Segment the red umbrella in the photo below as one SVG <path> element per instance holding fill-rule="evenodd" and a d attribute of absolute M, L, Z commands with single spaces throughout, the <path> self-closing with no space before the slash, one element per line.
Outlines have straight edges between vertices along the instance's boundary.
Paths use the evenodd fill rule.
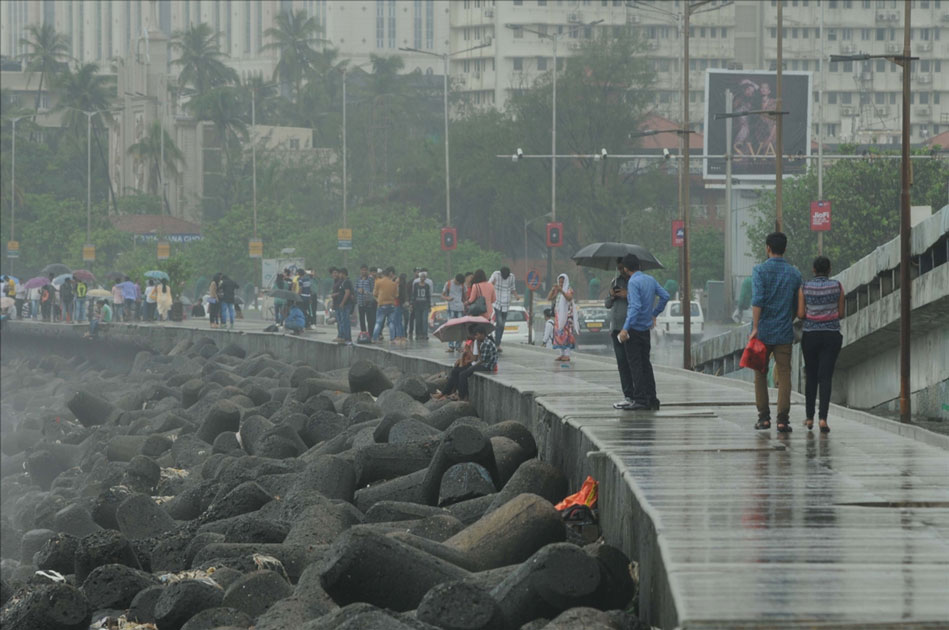
<path fill-rule="evenodd" d="M 80 269 L 72 272 L 73 277 L 77 279 L 86 282 L 95 282 L 96 278 L 94 274 L 90 271 L 84 269 Z"/>
<path fill-rule="evenodd" d="M 466 316 L 458 318 L 450 319 L 437 329 L 432 335 L 443 342 L 458 342 L 465 341 L 479 329 L 483 330 L 487 335 L 494 330 L 494 326 L 490 321 L 483 317 L 479 316 Z"/>

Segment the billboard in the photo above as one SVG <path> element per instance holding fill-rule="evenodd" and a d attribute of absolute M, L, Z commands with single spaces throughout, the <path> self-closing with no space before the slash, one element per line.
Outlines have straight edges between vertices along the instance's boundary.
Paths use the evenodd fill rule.
<path fill-rule="evenodd" d="M 761 114 L 732 118 L 732 137 L 726 140 L 726 119 L 715 119 L 715 115 L 726 112 L 726 91 L 731 93 L 732 113 L 765 110 L 776 110 L 776 71 L 709 70 L 706 75 L 706 97 L 704 151 L 706 156 L 724 155 L 730 141 L 734 157 L 732 168 L 733 178 L 774 181 L 776 137 L 776 118 Z M 782 77 L 782 110 L 788 112 L 783 118 L 783 152 L 785 156 L 802 156 L 796 159 L 785 157 L 782 167 L 785 175 L 800 174 L 806 172 L 807 162 L 803 157 L 811 154 L 810 132 L 811 122 L 811 74 L 807 72 L 783 72 Z M 708 179 L 724 179 L 726 172 L 725 158 L 704 159 L 704 176 Z"/>

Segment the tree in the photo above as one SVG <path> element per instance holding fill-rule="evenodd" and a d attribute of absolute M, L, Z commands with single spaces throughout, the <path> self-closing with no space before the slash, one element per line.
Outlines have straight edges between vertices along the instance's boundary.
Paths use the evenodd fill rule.
<path fill-rule="evenodd" d="M 40 79 L 35 96 L 35 110 L 39 111 L 44 79 L 51 79 L 65 67 L 67 61 L 71 59 L 69 37 L 56 31 L 53 25 L 45 23 L 41 25 L 30 25 L 26 26 L 27 38 L 20 38 L 20 44 L 30 49 L 19 57 L 26 63 L 26 68 L 30 73 L 40 72 Z"/>
<path fill-rule="evenodd" d="M 220 51 L 219 44 L 220 32 L 214 32 L 206 22 L 190 26 L 187 30 L 175 32 L 172 37 L 171 46 L 179 52 L 179 57 L 171 63 L 180 67 L 179 82 L 180 86 L 190 86 L 190 91 L 200 98 L 213 88 L 235 83 L 239 80 L 237 73 L 222 61 L 228 56 Z"/>
<path fill-rule="evenodd" d="M 99 111 L 98 115 L 92 117 L 93 140 L 107 179 L 110 198 L 115 210 L 115 195 L 108 169 L 108 162 L 100 137 L 106 134 L 105 123 L 111 120 L 110 108 L 116 97 L 115 76 L 100 74 L 98 63 L 85 63 L 77 66 L 74 70 L 68 67 L 53 81 L 54 89 L 59 93 L 59 101 L 53 111 L 65 112 L 63 120 L 65 127 L 73 132 L 76 138 L 85 136 L 87 132 L 87 116 L 81 112 Z"/>
<path fill-rule="evenodd" d="M 129 147 L 128 153 L 139 160 L 144 161 L 148 166 L 149 193 L 159 194 L 159 186 L 166 211 L 169 207 L 161 175 L 162 171 L 161 165 L 162 155 L 164 155 L 164 171 L 170 174 L 170 179 L 176 179 L 178 174 L 178 164 L 184 164 L 184 156 L 171 137 L 161 126 L 160 122 L 156 121 L 148 128 L 143 138 Z"/>
<path fill-rule="evenodd" d="M 268 28 L 264 34 L 273 41 L 262 47 L 262 50 L 273 50 L 278 52 L 278 61 L 273 72 L 273 81 L 279 79 L 283 85 L 293 85 L 293 96 L 298 107 L 302 102 L 301 95 L 303 78 L 315 67 L 319 59 L 319 54 L 312 46 L 323 41 L 318 36 L 322 29 L 314 16 L 307 17 L 306 10 L 298 11 L 282 11 L 275 18 L 275 27 Z"/>
<path fill-rule="evenodd" d="M 900 183 L 900 159 L 876 159 L 872 155 L 864 160 L 847 159 L 836 161 L 825 168 L 823 185 L 824 198 L 832 203 L 832 228 L 824 234 L 824 254 L 831 259 L 834 270 L 842 270 L 873 251 L 877 247 L 899 235 Z M 817 233 L 810 230 L 810 202 L 818 199 L 816 167 L 803 176 L 795 179 L 786 178 L 783 190 L 783 228 L 789 240 L 786 258 L 803 271 L 811 270 L 812 258 L 817 254 Z M 949 179 L 949 164 L 943 160 L 913 160 L 913 182 L 911 193 L 913 205 L 928 205 L 938 210 L 945 204 L 946 184 Z M 756 250 L 763 259 L 765 236 L 774 229 L 775 203 L 774 191 L 768 191 L 762 195 L 754 211 L 754 218 L 748 229 L 752 242 L 761 244 Z"/>

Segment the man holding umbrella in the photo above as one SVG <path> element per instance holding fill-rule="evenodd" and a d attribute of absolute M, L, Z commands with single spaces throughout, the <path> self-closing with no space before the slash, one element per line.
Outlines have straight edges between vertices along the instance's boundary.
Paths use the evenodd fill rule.
<path fill-rule="evenodd" d="M 622 407 L 629 411 L 646 410 L 658 410 L 660 403 L 657 397 L 655 380 L 649 356 L 650 350 L 650 329 L 655 325 L 655 319 L 663 310 L 669 299 L 669 294 L 654 278 L 641 272 L 639 258 L 633 254 L 627 254 L 623 259 L 622 265 L 631 273 L 627 286 L 627 317 L 617 339 L 624 344 L 633 382 L 633 404 Z"/>
<path fill-rule="evenodd" d="M 624 345 L 618 338 L 626 322 L 628 304 L 627 299 L 627 289 L 630 273 L 622 263 L 623 258 L 618 258 L 616 265 L 618 275 L 611 283 L 608 295 L 605 300 L 605 307 L 610 310 L 610 333 L 620 379 L 624 400 L 613 405 L 614 409 L 625 409 L 633 405 L 634 393 L 633 381 Z"/>

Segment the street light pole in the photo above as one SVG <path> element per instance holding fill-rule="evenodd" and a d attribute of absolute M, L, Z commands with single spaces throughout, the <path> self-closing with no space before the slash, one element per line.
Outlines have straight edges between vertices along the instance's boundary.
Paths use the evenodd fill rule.
<path fill-rule="evenodd" d="M 818 185 L 818 200 L 823 200 L 823 106 L 824 102 L 823 93 L 825 81 L 825 75 L 824 42 L 825 38 L 824 25 L 824 3 L 820 4 L 820 44 L 821 48 L 819 65 L 820 87 L 819 85 L 818 96 L 819 101 L 818 108 L 818 161 L 817 165 L 818 171 L 817 175 Z M 823 231 L 818 231 L 818 255 L 823 255 Z"/>
<path fill-rule="evenodd" d="M 909 423 L 911 419 L 911 375 L 910 352 L 911 290 L 910 257 L 911 223 L 910 188 L 912 184 L 910 156 L 910 75 L 912 59 L 911 54 L 911 3 L 907 2 L 904 5 L 904 40 L 902 64 L 902 140 L 900 236 L 900 417 L 901 423 Z"/>
<path fill-rule="evenodd" d="M 732 312 L 733 294 L 732 264 L 733 234 L 733 190 L 732 173 L 733 165 L 732 118 L 728 117 L 726 121 L 726 200 L 725 227 L 725 258 L 724 263 L 725 295 L 725 312 L 728 316 Z M 733 110 L 733 93 L 729 90 L 725 91 L 725 111 L 730 114 Z"/>
<path fill-rule="evenodd" d="M 96 112 L 86 113 L 87 119 L 87 234 L 86 243 L 88 244 L 91 239 L 91 121 L 92 117 Z"/>
<path fill-rule="evenodd" d="M 12 148 L 11 171 L 11 201 L 10 199 L 11 212 L 10 241 L 16 241 L 15 232 L 15 201 L 16 189 L 15 185 L 16 147 L 16 122 L 25 117 L 21 116 L 11 119 L 12 127 Z M 11 272 L 13 271 L 15 263 L 15 259 L 11 259 Z"/>
<path fill-rule="evenodd" d="M 257 194 L 256 171 L 256 128 L 255 105 L 255 91 L 251 90 L 252 104 L 252 192 L 253 214 L 253 230 L 254 238 L 257 239 L 258 230 L 257 211 Z"/>
<path fill-rule="evenodd" d="M 778 114 L 776 122 L 775 175 L 776 214 L 775 219 L 776 231 L 783 232 L 783 212 L 782 207 L 783 185 L 783 116 Z M 776 86 L 776 110 L 781 111 L 782 107 L 783 45 L 783 2 L 777 2 L 777 63 Z M 823 33 L 821 37 L 823 42 Z"/>
<path fill-rule="evenodd" d="M 690 265 L 690 213 L 689 209 L 690 199 L 689 179 L 690 173 L 690 135 L 686 133 L 680 135 L 683 145 L 683 159 L 680 168 L 680 218 L 683 222 L 683 244 L 680 256 L 681 263 L 682 291 L 680 304 L 683 317 L 683 369 L 692 370 L 691 339 L 691 288 Z M 690 19 L 693 6 L 686 2 L 683 14 L 683 33 L 684 37 L 683 60 L 682 128 L 687 131 L 690 125 L 689 118 L 689 98 L 690 88 L 689 65 Z"/>
<path fill-rule="evenodd" d="M 342 180 L 342 197 L 343 228 L 347 227 L 348 182 L 347 175 L 347 78 L 348 70 L 345 66 L 342 70 Z"/>

